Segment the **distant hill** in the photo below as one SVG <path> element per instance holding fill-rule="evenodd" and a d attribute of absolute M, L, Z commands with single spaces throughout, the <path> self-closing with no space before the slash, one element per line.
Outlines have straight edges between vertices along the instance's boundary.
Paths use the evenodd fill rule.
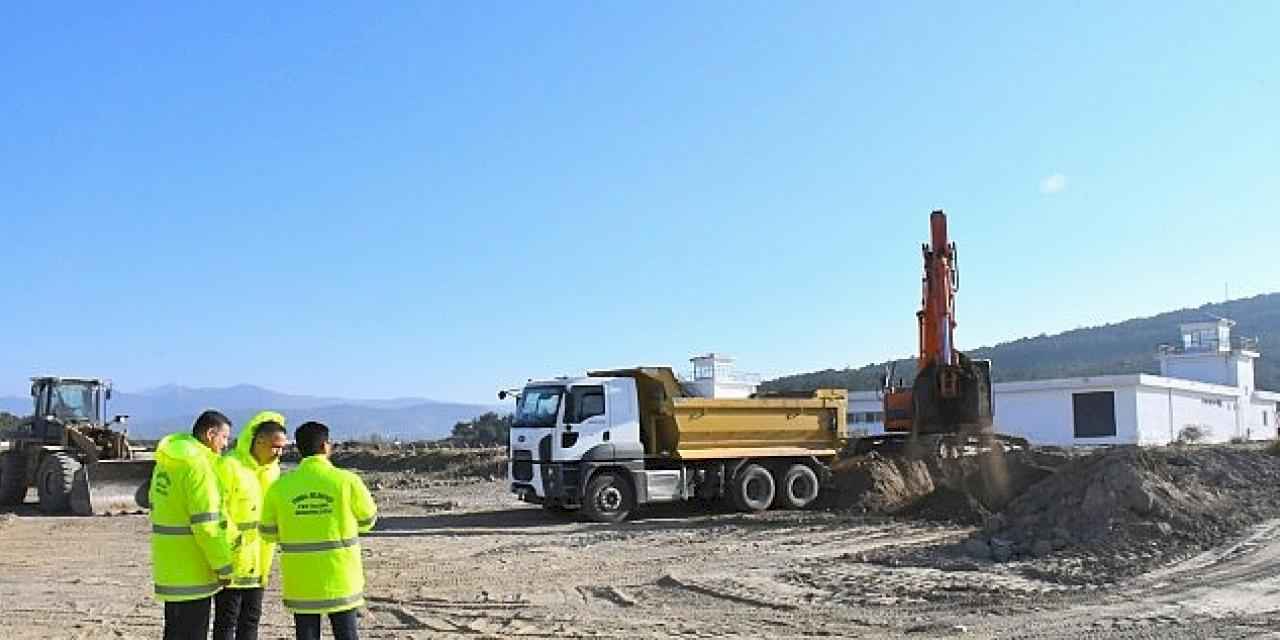
<path fill-rule="evenodd" d="M 1178 325 L 1185 322 L 1209 319 L 1206 314 L 1230 318 L 1238 323 L 1232 330 L 1233 336 L 1258 338 L 1261 355 L 1256 365 L 1255 382 L 1258 389 L 1280 391 L 1280 292 L 1187 309 L 1183 309 L 1102 326 L 1079 329 L 1050 336 L 1042 335 L 967 351 L 972 357 L 993 360 L 993 381 L 1000 382 L 1130 373 L 1159 373 L 1159 366 L 1155 356 L 1158 345 L 1179 343 Z M 874 389 L 887 363 L 873 363 L 857 369 L 827 370 L 781 377 L 761 384 L 763 390 L 792 391 L 824 388 Z M 896 362 L 895 376 L 908 380 L 914 376 L 914 359 Z"/>
<path fill-rule="evenodd" d="M 411 439 L 435 439 L 449 436 L 453 425 L 497 409 L 493 406 L 443 402 L 419 398 L 403 398 L 384 400 L 361 400 L 285 394 L 252 385 L 239 385 L 222 388 L 193 388 L 171 385 L 135 393 L 115 391 L 109 407 L 109 413 L 130 415 L 129 433 L 136 438 L 150 439 L 175 431 L 185 431 L 201 411 L 212 407 L 222 411 L 238 426 L 259 410 L 270 409 L 283 412 L 293 426 L 308 420 L 319 420 L 328 424 L 339 438 L 351 438 L 379 434 L 384 437 Z M 0 410 L 26 416 L 31 410 L 31 400 L 25 397 L 2 397 L 0 401 Z"/>

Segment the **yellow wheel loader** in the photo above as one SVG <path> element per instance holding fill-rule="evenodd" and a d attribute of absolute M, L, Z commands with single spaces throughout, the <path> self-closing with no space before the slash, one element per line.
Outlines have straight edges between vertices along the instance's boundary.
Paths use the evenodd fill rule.
<path fill-rule="evenodd" d="M 107 403 L 112 396 L 110 382 L 101 379 L 44 376 L 32 378 L 31 392 L 34 409 L 32 416 L 23 421 L 7 443 L 7 450 L 0 454 L 0 505 L 23 504 L 30 487 L 37 488 L 40 511 L 52 514 L 100 515 L 138 512 L 148 507 L 147 495 L 154 462 L 151 451 L 129 444 L 125 427 L 127 416 L 116 415 L 110 422 L 105 421 Z"/>

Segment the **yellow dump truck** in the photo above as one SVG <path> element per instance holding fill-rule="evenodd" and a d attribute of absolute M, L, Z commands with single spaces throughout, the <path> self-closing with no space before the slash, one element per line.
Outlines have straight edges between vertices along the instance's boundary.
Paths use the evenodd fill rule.
<path fill-rule="evenodd" d="M 589 372 L 586 377 L 531 381 L 515 393 L 517 406 L 510 434 L 511 459 L 509 469 L 511 489 L 520 498 L 556 512 L 579 511 L 600 522 L 620 522 L 640 505 L 698 499 L 711 501 L 728 496 L 743 511 L 761 511 L 772 507 L 803 508 L 813 503 L 830 477 L 830 465 L 847 441 L 847 392 L 842 389 L 819 390 L 802 396 L 705 397 L 691 384 L 680 381 L 667 366 Z"/>

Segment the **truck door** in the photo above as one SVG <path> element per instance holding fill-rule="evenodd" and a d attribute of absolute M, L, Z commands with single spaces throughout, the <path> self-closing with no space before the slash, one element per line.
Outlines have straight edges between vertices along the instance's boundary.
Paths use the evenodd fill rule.
<path fill-rule="evenodd" d="M 611 438 L 604 387 L 600 384 L 572 385 L 566 395 L 564 419 L 565 428 L 560 438 L 557 460 L 579 460 L 586 452 L 599 445 L 607 443 Z"/>

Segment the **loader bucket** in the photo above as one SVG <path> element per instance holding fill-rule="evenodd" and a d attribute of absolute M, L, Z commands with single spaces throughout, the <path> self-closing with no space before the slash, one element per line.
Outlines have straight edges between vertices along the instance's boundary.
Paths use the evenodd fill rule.
<path fill-rule="evenodd" d="M 155 464 L 154 460 L 113 460 L 87 464 L 75 473 L 71 498 L 71 511 L 77 515 L 109 515 L 129 513 L 140 513 L 150 506 L 148 494 L 151 476 Z"/>

